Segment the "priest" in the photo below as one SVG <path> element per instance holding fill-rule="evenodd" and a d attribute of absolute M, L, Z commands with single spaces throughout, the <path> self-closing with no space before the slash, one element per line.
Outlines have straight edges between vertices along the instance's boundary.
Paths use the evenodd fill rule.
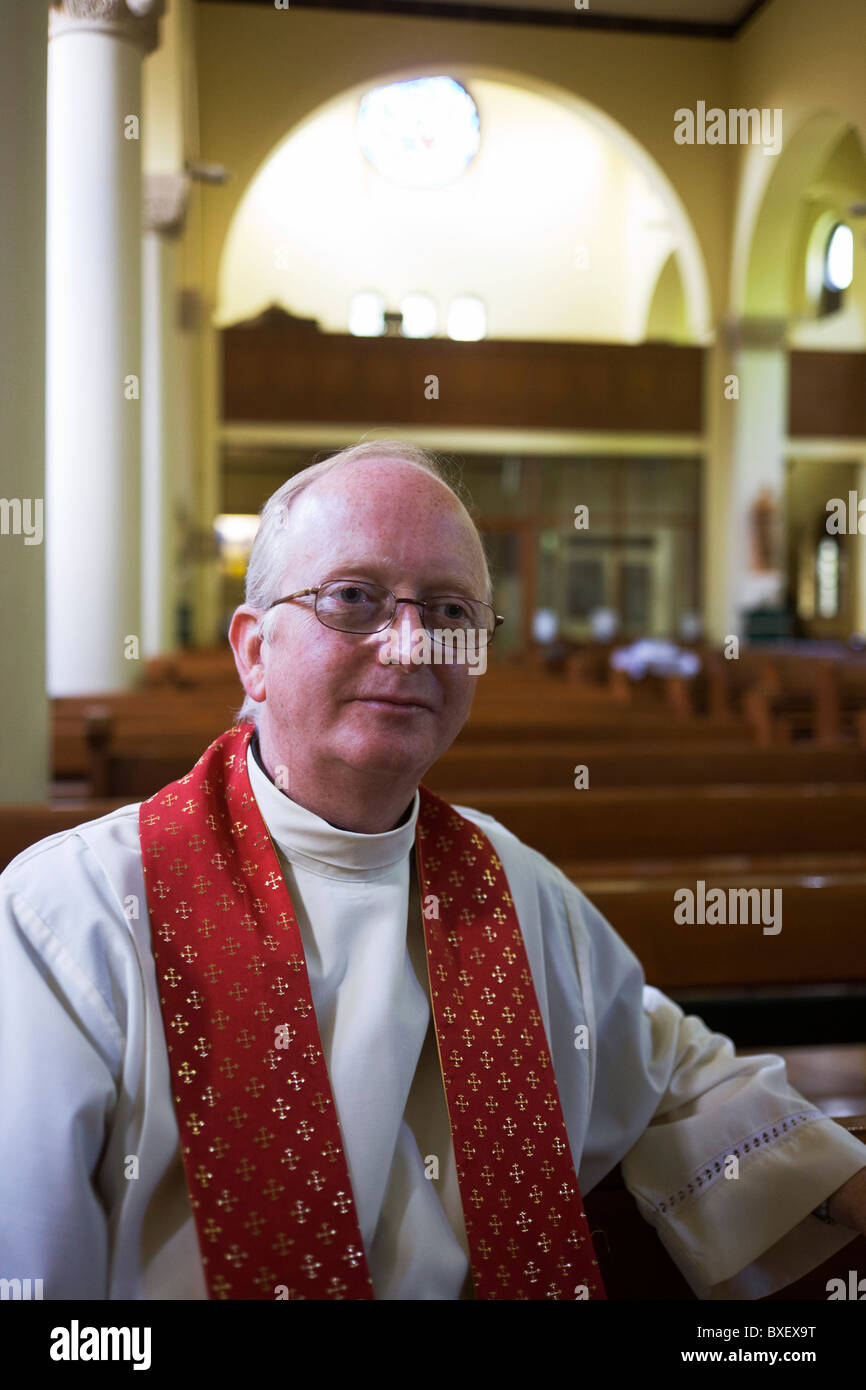
<path fill-rule="evenodd" d="M 645 983 L 638 961 L 585 897 L 550 863 L 484 814 L 441 802 L 423 786 L 423 775 L 453 741 L 468 715 L 478 675 L 468 663 L 412 659 L 419 631 L 441 646 L 457 631 L 488 644 L 498 625 L 482 546 L 470 516 L 431 458 L 399 443 L 360 444 L 291 478 L 265 505 L 230 637 L 246 699 L 235 723 L 187 774 L 149 799 L 34 845 L 0 879 L 0 1111 L 0 1276 L 42 1278 L 46 1299 L 597 1299 L 605 1296 L 581 1199 L 615 1166 L 700 1298 L 760 1297 L 785 1286 L 866 1230 L 864 1148 L 789 1086 L 780 1057 L 737 1057 L 732 1045 Z"/>

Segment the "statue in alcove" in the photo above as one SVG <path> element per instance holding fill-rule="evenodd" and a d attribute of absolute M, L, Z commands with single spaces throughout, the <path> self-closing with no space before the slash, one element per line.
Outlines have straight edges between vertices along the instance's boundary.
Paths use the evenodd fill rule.
<path fill-rule="evenodd" d="M 743 611 L 754 615 L 759 626 L 749 625 L 750 635 L 755 637 L 768 620 L 774 636 L 782 635 L 779 624 L 786 606 L 785 577 L 782 563 L 781 518 L 777 499 L 770 487 L 764 487 L 755 496 L 748 508 L 748 559 L 741 582 L 741 601 Z M 789 635 L 787 622 L 783 621 L 780 626 Z"/>

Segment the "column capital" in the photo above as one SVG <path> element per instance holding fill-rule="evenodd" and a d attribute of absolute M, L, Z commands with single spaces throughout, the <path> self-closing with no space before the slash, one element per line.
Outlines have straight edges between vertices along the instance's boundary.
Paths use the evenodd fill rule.
<path fill-rule="evenodd" d="M 52 0 L 49 15 L 49 39 L 65 34 L 86 31 L 106 33 L 133 43 L 146 55 L 158 46 L 158 23 L 164 12 L 165 0 Z"/>
<path fill-rule="evenodd" d="M 731 351 L 753 348 L 758 349 L 784 349 L 789 325 L 788 317 L 729 317 L 724 319 L 721 326 L 723 343 Z"/>
<path fill-rule="evenodd" d="M 177 238 L 182 232 L 187 209 L 190 180 L 186 174 L 146 174 L 143 180 L 143 230 Z"/>

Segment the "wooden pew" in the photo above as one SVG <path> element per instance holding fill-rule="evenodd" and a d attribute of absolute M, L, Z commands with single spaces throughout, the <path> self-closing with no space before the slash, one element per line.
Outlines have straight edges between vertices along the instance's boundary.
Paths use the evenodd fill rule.
<path fill-rule="evenodd" d="M 425 776 L 424 783 L 445 798 L 472 805 L 475 794 L 493 790 L 567 788 L 573 784 L 575 765 L 588 766 L 590 790 L 635 786 L 695 786 L 707 784 L 797 784 L 866 782 L 866 752 L 838 748 L 818 750 L 810 746 L 764 750 L 748 745 L 637 745 L 632 752 L 601 744 L 578 748 L 543 742 L 518 747 L 511 744 L 454 745 Z M 166 735 L 162 739 L 117 746 L 96 731 L 90 782 L 96 795 L 134 799 L 147 796 L 188 771 L 201 749 L 191 745 L 188 736 Z"/>
<path fill-rule="evenodd" d="M 866 983 L 863 940 L 866 917 L 866 871 L 817 875 L 778 871 L 765 874 L 705 871 L 700 874 L 708 889 L 780 888 L 782 930 L 774 935 L 765 935 L 761 924 L 689 924 L 675 922 L 675 893 L 683 888 L 695 889 L 697 880 L 684 875 L 627 879 L 584 878 L 576 883 L 641 960 L 648 981 L 668 993 L 698 987 L 773 986 L 845 982 Z"/>
<path fill-rule="evenodd" d="M 801 786 L 646 788 L 595 790 L 496 791 L 474 796 L 474 807 L 495 817 L 520 838 L 560 864 L 576 860 L 592 863 L 671 858 L 702 858 L 727 855 L 863 852 L 863 826 L 866 822 L 866 786 Z"/>
<path fill-rule="evenodd" d="M 241 687 L 213 685 L 199 691 L 182 691 L 169 687 L 96 696 L 64 698 L 52 701 L 55 779 L 88 779 L 93 795 L 148 793 L 165 782 L 164 767 L 173 773 L 191 765 L 209 743 L 230 725 L 242 701 Z M 576 699 L 559 689 L 551 693 L 549 679 L 534 694 L 528 685 L 519 696 L 499 697 L 478 703 L 458 746 L 515 739 L 521 742 L 627 742 L 629 746 L 671 737 L 671 717 L 662 710 L 617 712 L 606 699 L 597 705 Z M 747 726 L 734 720 L 721 721 L 686 719 L 677 722 L 677 740 L 693 743 L 743 741 Z M 146 763 L 154 760 L 162 765 L 152 780 Z M 136 771 L 125 773 L 121 764 L 136 760 Z M 115 773 L 108 765 L 115 753 L 119 765 Z"/>
<path fill-rule="evenodd" d="M 604 878 L 586 866 L 583 872 L 568 871 L 570 876 L 638 956 L 648 982 L 676 999 L 687 1013 L 697 1013 L 712 1028 L 733 1037 L 740 1046 L 813 1045 L 817 1042 L 866 1043 L 866 972 L 863 961 L 863 924 L 866 919 L 866 856 L 861 856 L 859 866 L 822 865 L 819 873 L 809 855 L 807 872 L 784 859 L 735 867 L 694 863 L 646 876 L 636 873 Z M 682 921 L 683 888 L 700 897 L 699 880 L 705 895 L 718 888 L 725 894 L 725 921 Z M 742 893 L 749 890 L 769 890 L 764 904 L 773 920 L 762 917 L 760 892 L 747 902 Z"/>
<path fill-rule="evenodd" d="M 120 692 L 102 696 L 66 697 L 52 701 L 53 768 L 55 778 L 92 778 L 92 762 L 107 750 L 109 745 L 132 748 L 168 742 L 171 751 L 182 750 L 185 756 L 192 754 L 190 765 L 213 739 L 230 726 L 244 694 L 238 687 L 235 691 L 211 690 L 206 695 L 169 690 Z M 99 794 L 105 778 L 95 777 L 94 794 Z"/>
<path fill-rule="evenodd" d="M 766 662 L 743 701 L 743 709 L 763 747 L 790 742 L 798 738 L 812 738 L 826 743 L 855 737 L 859 717 L 866 709 L 866 661 L 862 656 L 851 654 L 823 657 L 799 657 L 789 654 L 782 654 Z"/>
<path fill-rule="evenodd" d="M 559 744 L 553 742 L 473 744 L 471 739 L 454 744 L 427 773 L 424 782 L 447 799 L 471 798 L 470 789 L 487 790 L 533 788 L 567 788 L 573 785 L 575 766 L 587 766 L 590 789 L 638 786 L 675 786 L 772 783 L 797 784 L 866 782 L 866 752 L 844 748 L 819 749 L 806 744 L 780 749 L 758 749 L 754 744 L 662 742 L 631 747 L 625 750 L 603 743 L 584 744 L 573 738 Z"/>
<path fill-rule="evenodd" d="M 760 747 L 767 747 L 790 742 L 797 737 L 814 739 L 824 743 L 839 742 L 843 732 L 843 715 L 837 671 L 822 663 L 788 675 L 783 679 L 778 672 L 772 680 L 764 679 L 748 691 L 744 699 L 744 710 Z"/>
<path fill-rule="evenodd" d="M 593 714 L 580 708 L 571 711 L 549 710 L 536 707 L 519 711 L 505 710 L 473 711 L 458 740 L 461 746 L 471 743 L 511 741 L 518 746 L 522 743 L 579 741 L 634 744 L 659 742 L 671 737 L 671 718 L 667 713 L 651 714 L 640 712 L 617 715 L 606 710 Z M 737 720 L 724 721 L 696 718 L 677 722 L 676 739 L 693 743 L 713 741 L 741 743 L 750 739 L 750 730 L 744 722 Z"/>
<path fill-rule="evenodd" d="M 105 800 L 70 801 L 61 803 L 5 804 L 0 807 L 0 871 L 6 867 L 14 858 L 39 840 L 110 813 L 124 803 L 115 799 Z"/>
<path fill-rule="evenodd" d="M 593 729 L 588 735 L 514 743 L 463 735 L 425 776 L 426 784 L 448 798 L 471 800 L 476 791 L 538 788 L 565 789 L 573 785 L 575 766 L 586 766 L 591 791 L 633 786 L 674 787 L 743 783 L 814 784 L 866 782 L 866 757 L 861 749 L 796 745 L 786 748 L 760 748 L 725 738 L 709 743 L 678 739 L 676 743 L 627 741 L 601 736 Z M 212 715 L 204 713 L 180 721 L 143 718 L 137 728 L 126 719 L 118 732 L 113 716 L 95 714 L 85 720 L 82 760 L 92 794 L 99 796 L 145 796 L 189 769 L 209 742 L 227 725 L 219 711 Z"/>
<path fill-rule="evenodd" d="M 143 684 L 149 688 L 173 688 L 182 690 L 203 689 L 216 685 L 238 688 L 238 677 L 232 651 L 227 644 L 223 647 L 204 650 L 183 650 L 149 660 L 145 668 Z"/>
<path fill-rule="evenodd" d="M 148 719 L 133 728 L 122 725 L 115 715 L 91 710 L 86 719 L 86 740 L 88 752 L 88 782 L 91 795 L 101 798 L 121 796 L 130 799 L 146 798 L 168 783 L 187 773 L 211 742 L 230 726 L 231 720 L 223 725 L 221 711 L 192 720 L 186 728 L 179 728 L 176 721 L 156 732 Z"/>
<path fill-rule="evenodd" d="M 634 753 L 619 750 L 612 738 L 589 745 L 570 741 L 567 745 L 554 741 L 523 744 L 458 741 L 427 774 L 424 782 L 445 797 L 461 796 L 467 788 L 483 790 L 572 786 L 576 764 L 587 765 L 592 789 L 635 785 L 684 786 L 715 782 L 836 782 L 866 780 L 866 756 L 839 750 L 817 754 L 813 749 L 762 752 L 747 744 L 714 744 L 634 745 Z M 94 796 L 147 796 L 188 770 L 219 729 L 203 725 L 194 733 L 182 733 L 171 727 L 156 735 L 151 727 L 138 736 L 129 731 L 115 736 L 110 718 L 89 720 L 86 742 L 89 752 L 89 784 Z"/>
<path fill-rule="evenodd" d="M 478 682 L 468 728 L 475 737 L 490 737 L 486 730 L 499 727 L 525 739 L 533 737 L 533 730 L 544 727 L 543 737 L 549 737 L 551 725 L 571 733 L 584 728 L 595 731 L 598 737 L 612 738 L 621 729 L 625 737 L 664 736 L 675 719 L 678 734 L 692 738 L 696 727 L 704 730 L 707 738 L 728 736 L 738 725 L 741 738 L 750 737 L 746 722 L 728 712 L 720 719 L 696 718 L 689 682 L 679 678 L 647 677 L 639 682 L 609 668 L 605 682 L 557 678 L 530 671 L 490 669 Z"/>

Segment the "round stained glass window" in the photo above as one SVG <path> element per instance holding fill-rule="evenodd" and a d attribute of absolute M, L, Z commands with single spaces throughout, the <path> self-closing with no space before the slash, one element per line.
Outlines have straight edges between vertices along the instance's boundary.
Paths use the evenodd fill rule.
<path fill-rule="evenodd" d="M 480 142 L 480 123 L 478 111 L 469 93 L 451 77 L 437 76 L 405 81 L 374 89 L 362 97 L 358 117 L 358 135 L 363 154 L 376 170 L 392 181 L 408 188 L 431 189 L 447 185 L 462 174 L 477 153 Z"/>

